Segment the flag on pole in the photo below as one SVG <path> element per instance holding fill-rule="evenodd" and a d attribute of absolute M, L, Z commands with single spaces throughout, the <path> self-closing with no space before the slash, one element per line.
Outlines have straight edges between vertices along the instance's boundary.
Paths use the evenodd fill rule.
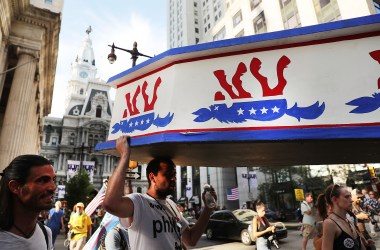
<path fill-rule="evenodd" d="M 234 188 L 227 188 L 227 200 L 231 201 L 238 200 L 239 200 L 239 192 L 238 187 Z"/>
<path fill-rule="evenodd" d="M 87 206 L 85 209 L 85 213 L 89 216 L 91 216 L 94 212 L 98 206 L 99 206 L 103 203 L 105 196 L 106 189 L 107 187 L 105 182 L 102 187 L 99 191 L 97 195 L 94 198 Z"/>
<path fill-rule="evenodd" d="M 104 216 L 104 217 L 97 230 L 93 233 L 91 237 L 87 242 L 83 249 L 84 250 L 91 250 L 98 249 L 101 243 L 105 239 L 107 232 L 108 232 L 113 228 L 119 224 L 119 218 L 107 212 Z"/>

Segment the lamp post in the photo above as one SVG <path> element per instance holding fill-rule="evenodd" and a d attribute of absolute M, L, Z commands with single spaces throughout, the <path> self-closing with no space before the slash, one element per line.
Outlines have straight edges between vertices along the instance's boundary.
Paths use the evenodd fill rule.
<path fill-rule="evenodd" d="M 112 64 L 116 61 L 117 57 L 115 53 L 115 49 L 119 49 L 120 50 L 125 51 L 131 54 L 132 63 L 132 67 L 134 67 L 139 56 L 143 56 L 149 58 L 153 58 L 150 56 L 146 55 L 139 52 L 137 48 L 137 42 L 134 42 L 133 45 L 133 49 L 131 50 L 126 49 L 115 46 L 114 43 L 112 45 L 108 45 L 110 48 L 111 46 L 111 52 L 108 56 L 108 61 L 109 59 L 110 64 Z"/>

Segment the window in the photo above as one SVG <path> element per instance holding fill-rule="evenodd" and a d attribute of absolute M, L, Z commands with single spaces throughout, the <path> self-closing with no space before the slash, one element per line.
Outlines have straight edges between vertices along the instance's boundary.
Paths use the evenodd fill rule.
<path fill-rule="evenodd" d="M 291 2 L 291 0 L 278 0 L 280 1 L 280 5 L 282 9 L 283 8 Z"/>
<path fill-rule="evenodd" d="M 69 141 L 69 145 L 73 146 L 74 144 L 74 138 L 72 137 L 70 137 Z"/>
<path fill-rule="evenodd" d="M 195 24 L 198 24 L 198 19 L 195 19 L 194 23 L 195 21 Z"/>
<path fill-rule="evenodd" d="M 250 0 L 250 2 L 251 10 L 252 10 L 258 6 L 261 2 L 261 0 Z"/>
<path fill-rule="evenodd" d="M 242 20 L 242 13 L 240 9 L 233 17 L 233 27 L 236 27 Z"/>
<path fill-rule="evenodd" d="M 195 28 L 195 33 L 199 33 L 199 29 L 197 28 Z"/>
<path fill-rule="evenodd" d="M 224 39 L 226 31 L 224 26 L 213 38 L 213 41 L 215 41 Z"/>
<path fill-rule="evenodd" d="M 256 34 L 263 33 L 265 33 L 267 31 L 266 28 L 266 24 L 265 19 L 264 12 L 261 12 L 253 21 L 253 23 L 255 31 Z"/>
<path fill-rule="evenodd" d="M 322 8 L 329 4 L 330 2 L 330 0 L 319 0 L 320 6 Z"/>
<path fill-rule="evenodd" d="M 102 108 L 99 104 L 96 108 L 96 116 L 97 118 L 101 118 L 102 110 Z"/>
<path fill-rule="evenodd" d="M 45 0 L 45 3 L 50 4 L 52 4 L 52 0 Z"/>
<path fill-rule="evenodd" d="M 373 1 L 376 13 L 380 13 L 380 1 L 379 0 L 375 0 Z"/>
<path fill-rule="evenodd" d="M 199 42 L 199 38 L 196 38 L 195 40 L 195 44 L 198 44 Z"/>
<path fill-rule="evenodd" d="M 83 89 L 80 89 L 80 95 L 83 95 L 84 91 Z"/>
<path fill-rule="evenodd" d="M 244 35 L 244 29 L 242 30 L 235 36 L 236 38 L 239 37 L 245 36 Z"/>
<path fill-rule="evenodd" d="M 285 29 L 290 29 L 295 28 L 299 26 L 300 26 L 298 13 L 297 14 L 292 16 L 288 18 L 286 22 L 284 23 Z"/>
<path fill-rule="evenodd" d="M 52 137 L 52 145 L 57 145 L 57 138 L 56 137 Z"/>

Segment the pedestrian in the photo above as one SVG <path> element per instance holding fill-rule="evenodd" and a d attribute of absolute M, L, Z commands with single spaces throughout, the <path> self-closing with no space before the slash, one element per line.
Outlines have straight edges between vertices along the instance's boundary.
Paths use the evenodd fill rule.
<path fill-rule="evenodd" d="M 120 136 L 116 142 L 116 148 L 120 155 L 120 160 L 109 181 L 103 205 L 106 211 L 121 218 L 131 217 L 131 225 L 128 229 L 129 238 L 131 249 L 155 249 L 160 250 L 177 249 L 181 249 L 186 246 L 195 246 L 201 236 L 204 232 L 213 208 L 206 207 L 193 227 L 189 228 L 188 223 L 178 210 L 176 204 L 166 196 L 173 195 L 176 187 L 176 176 L 175 165 L 171 160 L 163 158 L 155 158 L 149 162 L 146 171 L 146 176 L 148 180 L 148 189 L 146 194 L 134 193 L 123 197 L 123 188 L 125 181 L 125 173 L 128 169 L 130 152 L 129 140 L 129 136 Z M 214 190 L 212 189 L 211 193 L 215 199 L 217 198 Z M 202 199 L 205 201 L 203 192 Z"/>
<path fill-rule="evenodd" d="M 63 222 L 64 213 L 62 209 L 61 210 L 62 205 L 60 201 L 56 201 L 55 204 L 55 208 L 50 209 L 49 212 L 48 217 L 48 221 L 47 226 L 51 229 L 52 233 L 52 241 L 53 247 L 55 246 L 55 242 L 57 237 L 60 232 L 60 230 L 64 230 L 64 220 Z"/>
<path fill-rule="evenodd" d="M 376 197 L 376 195 L 374 191 L 369 191 L 369 196 L 370 198 L 366 201 L 364 203 L 364 208 L 365 206 L 367 212 L 369 215 L 370 222 L 369 225 L 371 233 L 371 237 L 375 237 L 377 236 L 376 229 L 378 226 L 377 224 L 379 220 L 380 209 L 380 205 Z"/>
<path fill-rule="evenodd" d="M 1 173 L 0 188 L 0 243 L 1 249 L 14 250 L 12 249 L 23 250 L 41 250 L 46 249 L 50 250 L 52 247 L 52 234 L 50 229 L 38 222 L 38 217 L 40 212 L 51 208 L 56 187 L 55 182 L 55 174 L 51 162 L 42 156 L 34 155 L 20 155 L 14 159 Z"/>
<path fill-rule="evenodd" d="M 254 212 L 255 210 L 257 214 L 252 220 L 252 230 L 253 238 L 256 239 L 256 249 L 259 250 L 267 250 L 271 249 L 271 243 L 269 239 L 271 235 L 273 235 L 275 231 L 275 227 L 270 225 L 269 221 L 265 216 L 265 204 L 260 200 L 258 200 L 253 204 L 254 208 Z"/>
<path fill-rule="evenodd" d="M 364 201 L 362 202 L 366 202 L 369 198 L 370 200 L 370 197 L 368 193 L 368 190 L 364 188 L 361 190 L 362 197 L 363 196 L 362 200 Z M 359 195 L 359 192 L 358 193 Z"/>
<path fill-rule="evenodd" d="M 93 224 L 92 225 L 92 232 L 95 232 L 97 230 L 101 223 L 104 217 L 104 210 L 99 208 L 97 212 L 94 216 L 92 220 Z"/>
<path fill-rule="evenodd" d="M 317 212 L 315 220 L 315 231 L 313 243 L 314 243 L 315 250 L 322 250 L 322 245 L 323 227 L 323 223 L 324 221 L 332 211 L 330 206 L 326 203 L 325 196 L 325 194 L 321 194 L 317 197 L 317 201 L 315 205 L 317 209 Z"/>
<path fill-rule="evenodd" d="M 362 193 L 358 192 L 355 192 L 358 190 L 354 189 L 352 192 L 352 211 L 355 216 L 357 220 L 357 226 L 359 230 L 359 232 L 363 235 L 366 240 L 371 239 L 371 237 L 367 230 L 365 224 L 367 220 L 368 222 L 369 216 L 369 214 L 368 214 L 363 210 L 361 206 L 363 203 L 363 197 Z"/>
<path fill-rule="evenodd" d="M 115 227 L 108 232 L 105 238 L 105 248 L 108 250 L 130 250 L 128 231 L 126 228 L 129 227 L 129 223 L 128 223 L 126 218 L 122 218 L 124 219 L 120 219 L 120 223 Z"/>
<path fill-rule="evenodd" d="M 71 234 L 70 246 L 70 250 L 80 250 L 84 247 L 87 238 L 88 240 L 91 236 L 91 228 L 92 222 L 90 217 L 85 214 L 84 209 L 84 205 L 81 201 L 75 205 L 75 212 L 73 212 L 70 218 L 70 220 L 68 224 Z"/>
<path fill-rule="evenodd" d="M 315 216 L 312 209 L 313 205 L 313 199 L 312 194 L 308 192 L 308 193 L 305 194 L 305 199 L 301 204 L 301 210 L 303 217 L 302 222 L 303 226 L 303 230 L 302 232 L 303 236 L 302 245 L 302 250 L 306 250 L 307 246 L 308 240 L 314 238 L 314 233 L 315 227 L 314 229 L 315 221 Z"/>
<path fill-rule="evenodd" d="M 360 237 L 354 226 L 347 218 L 347 211 L 352 210 L 352 200 L 350 192 L 347 189 L 336 184 L 328 186 L 325 192 L 325 199 L 327 203 L 331 208 L 331 212 L 328 216 L 323 223 L 322 248 L 324 250 L 339 250 L 343 249 L 358 250 L 365 249 Z"/>

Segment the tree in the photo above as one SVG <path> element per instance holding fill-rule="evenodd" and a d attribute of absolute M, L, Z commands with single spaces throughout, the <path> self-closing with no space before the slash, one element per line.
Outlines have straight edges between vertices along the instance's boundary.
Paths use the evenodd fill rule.
<path fill-rule="evenodd" d="M 84 170 L 80 170 L 78 174 L 71 178 L 68 182 L 66 186 L 66 191 L 65 200 L 66 198 L 68 204 L 68 208 L 71 209 L 76 203 L 81 202 L 88 204 L 90 197 L 91 192 L 93 191 L 93 187 L 91 183 L 88 175 Z"/>

